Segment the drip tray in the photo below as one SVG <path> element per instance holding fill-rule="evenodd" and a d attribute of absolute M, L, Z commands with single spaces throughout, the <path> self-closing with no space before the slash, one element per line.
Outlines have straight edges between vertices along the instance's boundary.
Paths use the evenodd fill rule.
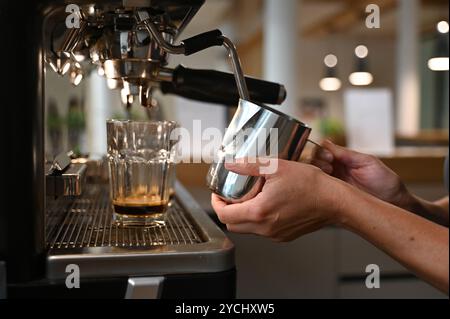
<path fill-rule="evenodd" d="M 108 187 L 104 185 L 92 185 L 83 197 L 71 203 L 63 199 L 55 203 L 48 210 L 47 244 L 49 249 L 103 247 L 113 247 L 135 248 L 168 245 L 177 245 L 196 244 L 208 241 L 204 237 L 196 223 L 187 212 L 182 209 L 176 198 L 171 201 L 166 216 L 166 222 L 165 226 L 124 228 L 118 226 L 112 222 L 112 209 L 109 198 Z"/>
<path fill-rule="evenodd" d="M 108 185 L 93 184 L 88 186 L 82 196 L 76 199 L 59 198 L 48 202 L 46 238 L 48 248 L 47 265 L 47 278 L 52 279 L 67 278 L 66 267 L 70 264 L 78 264 L 81 277 L 102 277 L 152 275 L 213 272 L 225 271 L 234 267 L 234 247 L 232 243 L 199 206 L 181 184 L 177 183 L 175 189 L 175 195 L 166 214 L 166 222 L 164 226 L 126 228 L 115 225 L 112 220 L 112 207 L 109 200 Z"/>

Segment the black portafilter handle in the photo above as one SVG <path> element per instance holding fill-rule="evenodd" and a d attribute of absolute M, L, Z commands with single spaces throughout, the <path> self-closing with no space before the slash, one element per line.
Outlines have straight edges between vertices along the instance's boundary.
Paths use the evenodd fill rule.
<path fill-rule="evenodd" d="M 228 106 L 234 106 L 238 104 L 240 98 L 238 92 L 234 75 L 230 73 L 221 72 L 213 70 L 198 70 L 186 68 L 180 65 L 174 69 L 172 82 L 161 82 L 161 90 L 163 94 L 172 94 L 195 100 L 212 103 L 221 104 Z M 281 104 L 286 98 L 286 91 L 283 85 L 253 78 L 249 77 L 245 77 L 251 101 L 266 104 Z"/>

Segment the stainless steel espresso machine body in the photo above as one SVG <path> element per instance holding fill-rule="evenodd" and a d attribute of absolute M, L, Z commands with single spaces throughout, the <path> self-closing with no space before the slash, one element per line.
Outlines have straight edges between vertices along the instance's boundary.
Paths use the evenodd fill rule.
<path fill-rule="evenodd" d="M 0 297 L 167 297 L 171 298 L 233 297 L 235 292 L 234 246 L 181 185 L 177 184 L 166 226 L 161 228 L 120 229 L 111 222 L 108 190 L 98 173 L 102 171 L 102 164 L 82 159 L 72 159 L 64 153 L 48 164 L 44 154 L 45 72 L 53 72 L 69 77 L 74 86 L 79 83 L 83 75 L 95 68 L 102 72 L 110 88 L 125 91 L 127 108 L 131 97 L 137 98 L 143 107 L 151 107 L 153 90 L 193 99 L 226 105 L 237 105 L 243 89 L 239 84 L 245 82 L 250 100 L 261 103 L 280 104 L 287 95 L 282 85 L 250 78 L 236 80 L 235 75 L 206 69 L 194 70 L 179 66 L 173 69 L 166 67 L 172 54 L 190 55 L 213 46 L 224 46 L 230 55 L 235 69 L 239 67 L 236 51 L 231 41 L 215 30 L 181 41 L 179 36 L 203 4 L 205 0 L 190 0 L 26 1 L 7 0 L 0 3 L 0 24 L 3 34 L 0 54 L 4 69 L 0 97 L 3 104 L 3 122 L 1 126 L 2 154 L 0 228 Z M 67 289 L 65 280 L 75 264 L 79 268 L 82 289 Z"/>

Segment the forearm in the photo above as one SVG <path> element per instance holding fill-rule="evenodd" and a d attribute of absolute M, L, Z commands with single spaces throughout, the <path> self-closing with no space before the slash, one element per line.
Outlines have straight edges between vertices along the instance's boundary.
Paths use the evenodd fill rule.
<path fill-rule="evenodd" d="M 338 224 L 347 229 L 358 234 L 394 258 L 418 276 L 448 294 L 449 276 L 449 237 L 448 228 L 443 227 L 395 206 L 377 199 L 348 185 L 341 185 L 341 204 L 338 213 Z"/>

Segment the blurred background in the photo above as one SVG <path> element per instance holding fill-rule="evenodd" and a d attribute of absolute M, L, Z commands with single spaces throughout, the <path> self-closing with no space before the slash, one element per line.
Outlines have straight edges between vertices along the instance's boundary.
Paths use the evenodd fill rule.
<path fill-rule="evenodd" d="M 448 54 L 448 1 L 438 0 L 208 0 L 181 37 L 186 38 L 211 29 L 219 29 L 236 42 L 245 74 L 285 84 L 289 97 L 279 109 L 298 118 L 312 127 L 314 140 L 331 139 L 342 145 L 377 155 L 403 178 L 414 192 L 432 201 L 448 194 L 443 184 L 443 161 L 448 152 L 449 103 Z M 237 246 L 238 297 L 253 298 L 351 298 L 444 297 L 440 293 L 414 276 L 387 256 L 356 236 L 340 229 L 328 228 L 286 244 L 273 244 L 268 240 L 246 235 L 229 235 Z M 61 82 L 53 72 L 46 72 L 46 85 L 53 88 L 46 96 L 47 132 L 46 149 L 49 157 L 67 149 L 94 157 L 102 157 L 106 152 L 105 118 L 172 119 L 192 131 L 194 120 L 200 120 L 203 128 L 214 127 L 224 131 L 235 109 L 202 103 L 171 96 L 154 95 L 155 109 L 146 112 L 138 103 L 128 111 L 124 108 L 120 91 L 112 91 L 97 71 L 83 75 L 83 82 L 76 74 Z M 200 163 L 178 165 L 178 177 L 204 208 L 215 218 L 209 202 L 210 194 L 204 185 L 208 165 L 201 162 L 201 154 L 191 152 L 188 156 Z M 213 48 L 190 57 L 172 57 L 170 66 L 182 64 L 188 67 L 231 71 L 224 49 Z M 367 290 L 364 285 L 366 264 L 379 264 L 382 274 L 381 289 Z M 74 93 L 70 96 L 61 93 L 70 89 Z M 70 88 L 77 83 L 76 91 Z"/>

